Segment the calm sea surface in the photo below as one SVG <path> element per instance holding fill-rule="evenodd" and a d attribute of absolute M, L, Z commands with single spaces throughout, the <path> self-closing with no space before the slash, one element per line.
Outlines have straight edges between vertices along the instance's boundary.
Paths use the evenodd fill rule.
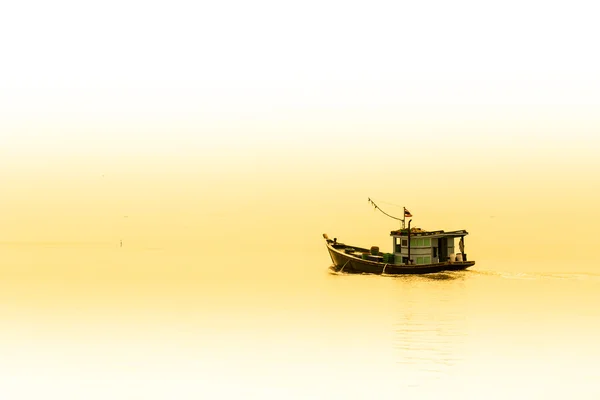
<path fill-rule="evenodd" d="M 297 254 L 244 249 L 224 255 L 191 246 L 151 247 L 140 245 L 44 243 L 1 244 L 0 315 L 0 397 L 6 399 L 43 398 L 52 397 L 86 399 L 256 398 L 345 399 L 453 398 L 600 399 L 600 274 L 593 265 L 533 264 L 518 261 L 494 262 L 479 258 L 473 271 L 399 277 L 335 274 L 328 270 L 330 262 L 323 244 L 298 249 Z"/>

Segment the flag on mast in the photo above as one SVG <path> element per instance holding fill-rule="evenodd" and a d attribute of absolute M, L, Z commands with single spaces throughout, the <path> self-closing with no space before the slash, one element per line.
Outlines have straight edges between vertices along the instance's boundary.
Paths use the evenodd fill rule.
<path fill-rule="evenodd" d="M 404 216 L 407 217 L 412 217 L 412 215 L 409 210 L 408 211 L 405 207 L 404 209 Z"/>

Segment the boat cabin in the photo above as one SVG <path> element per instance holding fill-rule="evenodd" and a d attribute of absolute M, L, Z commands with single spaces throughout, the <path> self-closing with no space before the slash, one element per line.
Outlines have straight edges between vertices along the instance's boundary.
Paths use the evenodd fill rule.
<path fill-rule="evenodd" d="M 462 261 L 466 261 L 466 255 L 464 252 L 464 237 L 469 233 L 464 230 L 445 232 L 441 230 L 437 231 L 427 232 L 417 228 L 412 228 L 410 233 L 408 229 L 401 229 L 397 231 L 392 231 L 394 257 L 396 264 L 430 264 L 446 262 Z M 458 239 L 460 253 L 455 254 L 455 239 Z"/>

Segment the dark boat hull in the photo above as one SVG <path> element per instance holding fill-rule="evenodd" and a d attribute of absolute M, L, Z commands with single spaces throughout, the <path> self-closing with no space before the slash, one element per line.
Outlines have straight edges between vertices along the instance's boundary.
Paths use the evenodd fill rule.
<path fill-rule="evenodd" d="M 453 271 L 466 269 L 474 265 L 475 261 L 446 262 L 442 263 L 415 265 L 406 265 L 392 264 L 374 261 L 366 260 L 344 253 L 345 248 L 350 247 L 340 244 L 333 244 L 327 241 L 327 248 L 333 263 L 333 269 L 338 272 L 380 274 L 420 274 L 435 273 L 445 271 Z M 359 248 L 352 246 L 353 249 L 367 251 L 366 249 Z"/>

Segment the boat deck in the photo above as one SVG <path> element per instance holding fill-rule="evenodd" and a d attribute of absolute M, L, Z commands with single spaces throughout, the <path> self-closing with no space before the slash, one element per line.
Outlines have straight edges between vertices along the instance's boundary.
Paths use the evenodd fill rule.
<path fill-rule="evenodd" d="M 463 261 L 445 262 L 429 264 L 409 264 L 383 263 L 383 256 L 369 254 L 369 259 L 362 258 L 363 253 L 370 253 L 370 251 L 364 248 L 346 245 L 342 243 L 338 243 L 328 240 L 327 247 L 334 265 L 334 269 L 337 271 L 380 274 L 418 274 L 442 272 L 442 271 L 463 270 L 474 265 L 475 261 Z M 345 249 L 351 249 L 355 251 L 347 253 Z"/>

